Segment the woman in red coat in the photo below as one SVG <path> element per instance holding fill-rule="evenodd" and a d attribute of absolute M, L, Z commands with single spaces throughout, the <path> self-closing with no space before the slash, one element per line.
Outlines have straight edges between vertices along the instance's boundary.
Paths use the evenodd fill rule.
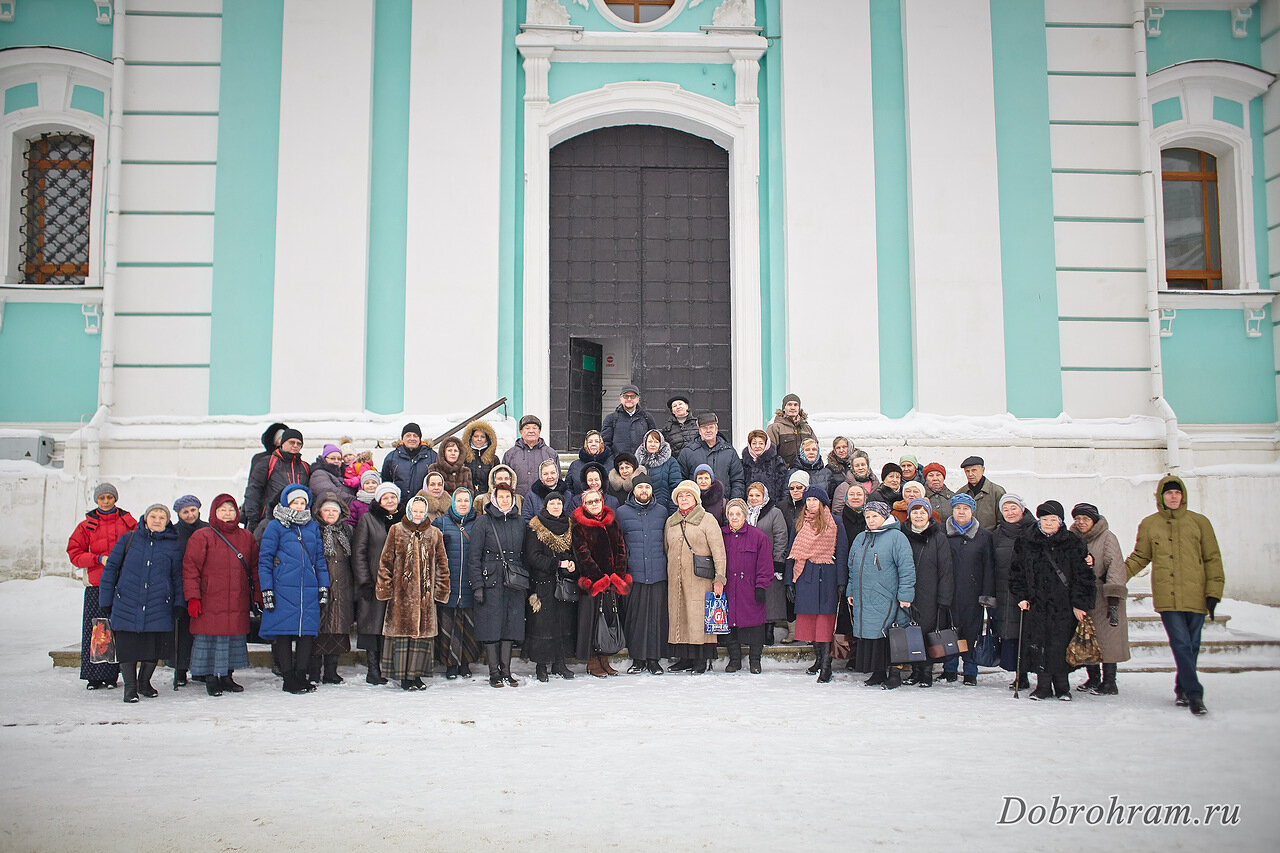
<path fill-rule="evenodd" d="M 612 509 L 604 505 L 604 494 L 597 489 L 588 489 L 582 496 L 582 504 L 574 510 L 570 529 L 573 557 L 583 595 L 579 598 L 577 658 L 588 661 L 588 673 L 596 677 L 619 674 L 609 664 L 608 655 L 601 654 L 594 643 L 597 620 L 602 611 L 617 619 L 617 596 L 628 594 L 633 576 L 629 573 L 624 538 Z"/>
<path fill-rule="evenodd" d="M 190 673 L 194 676 L 204 676 L 208 695 L 219 696 L 225 691 L 241 692 L 244 688 L 233 680 L 233 671 L 249 665 L 246 638 L 250 628 L 249 614 L 258 557 L 258 547 L 252 533 L 238 526 L 239 508 L 231 494 L 219 494 L 212 503 L 209 526 L 198 530 L 190 536 L 183 560 L 183 589 L 187 604 L 193 641 Z"/>
<path fill-rule="evenodd" d="M 89 659 L 89 644 L 93 621 L 104 616 L 99 604 L 99 583 L 107 558 L 116 542 L 124 533 L 136 529 L 138 523 L 129 513 L 117 507 L 118 493 L 113 484 L 104 483 L 95 488 L 94 499 L 98 507 L 89 511 L 70 536 L 66 551 L 73 565 L 84 571 L 87 584 L 82 611 L 81 680 L 88 682 L 87 689 L 92 690 L 115 687 L 119 673 L 119 664 L 90 664 Z"/>

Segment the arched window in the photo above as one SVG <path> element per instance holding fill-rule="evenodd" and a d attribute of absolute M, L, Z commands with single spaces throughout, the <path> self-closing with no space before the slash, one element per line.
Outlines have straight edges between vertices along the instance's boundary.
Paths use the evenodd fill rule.
<path fill-rule="evenodd" d="M 1161 152 L 1166 278 L 1169 289 L 1222 289 L 1222 268 L 1217 159 L 1211 154 L 1192 148 L 1170 148 Z"/>
<path fill-rule="evenodd" d="M 21 244 L 18 275 L 21 283 L 39 285 L 83 285 L 89 274 L 91 192 L 93 179 L 93 138 L 73 133 L 44 133 L 26 142 L 21 183 L 21 211 L 19 221 Z"/>
<path fill-rule="evenodd" d="M 606 4 L 611 12 L 623 20 L 634 24 L 648 23 L 656 20 L 668 12 L 675 0 L 627 0 L 623 2 L 615 2 L 615 0 L 607 0 Z"/>

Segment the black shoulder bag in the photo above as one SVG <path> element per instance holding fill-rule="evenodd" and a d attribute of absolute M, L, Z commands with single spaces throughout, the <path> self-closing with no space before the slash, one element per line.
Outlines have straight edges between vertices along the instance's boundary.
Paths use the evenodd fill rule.
<path fill-rule="evenodd" d="M 499 556 L 503 571 L 503 585 L 508 588 L 519 590 L 528 590 L 531 586 L 528 571 L 521 565 L 512 563 L 507 557 L 499 536 L 498 528 L 495 523 L 493 527 L 494 539 L 498 546 Z"/>
<path fill-rule="evenodd" d="M 265 643 L 259 634 L 262 618 L 262 614 L 255 601 L 253 595 L 255 585 L 251 570 L 243 554 L 217 529 L 210 525 L 210 529 L 233 551 L 244 569 L 250 595 L 250 627 L 246 642 Z"/>
<path fill-rule="evenodd" d="M 680 521 L 681 534 L 687 546 L 691 552 L 693 560 L 693 571 L 695 576 L 700 578 L 709 580 L 714 579 L 715 573 L 713 557 L 710 555 L 700 555 L 695 552 L 685 533 L 685 521 Z"/>

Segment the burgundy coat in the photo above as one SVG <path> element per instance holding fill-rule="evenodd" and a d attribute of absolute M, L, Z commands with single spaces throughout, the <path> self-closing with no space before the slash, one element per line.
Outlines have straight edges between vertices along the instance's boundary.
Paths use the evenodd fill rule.
<path fill-rule="evenodd" d="M 628 570 L 625 541 L 612 509 L 604 507 L 600 517 L 593 517 L 587 514 L 584 506 L 579 506 L 572 514 L 571 537 L 572 549 L 579 585 L 592 596 L 600 595 L 612 583 L 619 594 L 628 594 L 633 578 Z"/>
<path fill-rule="evenodd" d="M 726 558 L 726 577 L 725 592 L 728 602 L 729 624 L 734 627 L 751 627 L 764 624 L 766 620 L 766 604 L 755 600 L 755 589 L 768 589 L 774 579 L 774 569 L 771 540 L 767 534 L 753 526 L 745 524 L 737 531 L 732 531 L 728 524 L 722 527 Z"/>
<path fill-rule="evenodd" d="M 257 579 L 258 545 L 251 532 L 231 523 L 222 522 L 215 517 L 210 520 L 210 526 L 199 529 L 190 537 L 183 559 L 183 592 L 186 600 L 197 599 L 201 601 L 201 616 L 190 619 L 190 630 L 193 635 L 244 635 L 249 633 L 249 612 L 251 596 L 250 578 Z M 229 500 L 235 502 L 229 495 L 219 495 L 211 506 L 215 507 Z M 231 543 L 232 548 L 218 536 L 219 532 Z M 244 559 L 244 564 L 236 554 L 236 549 Z M 245 563 L 253 570 L 246 573 Z"/>

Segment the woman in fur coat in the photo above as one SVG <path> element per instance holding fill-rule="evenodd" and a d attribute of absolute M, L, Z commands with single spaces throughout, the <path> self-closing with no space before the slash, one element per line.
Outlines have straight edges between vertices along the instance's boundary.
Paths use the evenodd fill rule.
<path fill-rule="evenodd" d="M 613 510 L 605 505 L 603 494 L 597 490 L 589 490 L 582 495 L 582 504 L 574 511 L 571 533 L 573 556 L 579 585 L 583 593 L 579 600 L 577 657 L 588 661 L 588 673 L 596 677 L 619 674 L 610 666 L 608 654 L 602 654 L 594 644 L 596 624 L 602 613 L 606 619 L 619 619 L 617 596 L 628 594 L 633 579 L 628 567 L 625 542 Z"/>
<path fill-rule="evenodd" d="M 390 528 L 378 567 L 376 594 L 378 600 L 387 602 L 382 634 L 384 639 L 382 654 L 384 673 L 388 678 L 399 679 L 402 690 L 421 690 L 425 688 L 422 677 L 431 675 L 432 659 L 432 642 L 437 633 L 436 603 L 449 600 L 450 574 L 441 532 L 427 518 L 427 500 L 415 494 L 408 502 L 405 518 Z"/>
<path fill-rule="evenodd" d="M 1106 518 L 1101 516 L 1097 507 L 1088 503 L 1079 503 L 1072 509 L 1073 529 L 1083 540 L 1088 550 L 1087 560 L 1096 578 L 1097 593 L 1090 615 L 1095 625 L 1098 642 L 1102 653 L 1102 664 L 1085 667 L 1089 679 L 1076 687 L 1077 691 L 1087 691 L 1094 695 L 1117 695 L 1118 690 L 1116 682 L 1117 664 L 1130 659 L 1126 606 L 1127 596 L 1127 576 L 1123 553 L 1116 537 L 1110 530 Z"/>
<path fill-rule="evenodd" d="M 565 679 L 574 678 L 565 663 L 572 639 L 576 609 L 573 603 L 560 600 L 555 594 L 560 578 L 576 579 L 571 537 L 572 522 L 564 510 L 564 498 L 561 492 L 551 490 L 544 495 L 542 509 L 529 521 L 523 542 L 524 562 L 530 573 L 531 585 L 529 599 L 530 610 L 526 617 L 526 639 L 524 650 L 527 657 L 535 662 L 538 682 L 549 681 L 549 671 Z"/>
<path fill-rule="evenodd" d="M 464 458 L 464 449 L 463 442 L 455 436 L 448 436 L 441 444 L 437 460 L 428 467 L 428 472 L 438 472 L 443 476 L 444 490 L 451 495 L 459 487 L 472 488 L 471 472 Z"/>

